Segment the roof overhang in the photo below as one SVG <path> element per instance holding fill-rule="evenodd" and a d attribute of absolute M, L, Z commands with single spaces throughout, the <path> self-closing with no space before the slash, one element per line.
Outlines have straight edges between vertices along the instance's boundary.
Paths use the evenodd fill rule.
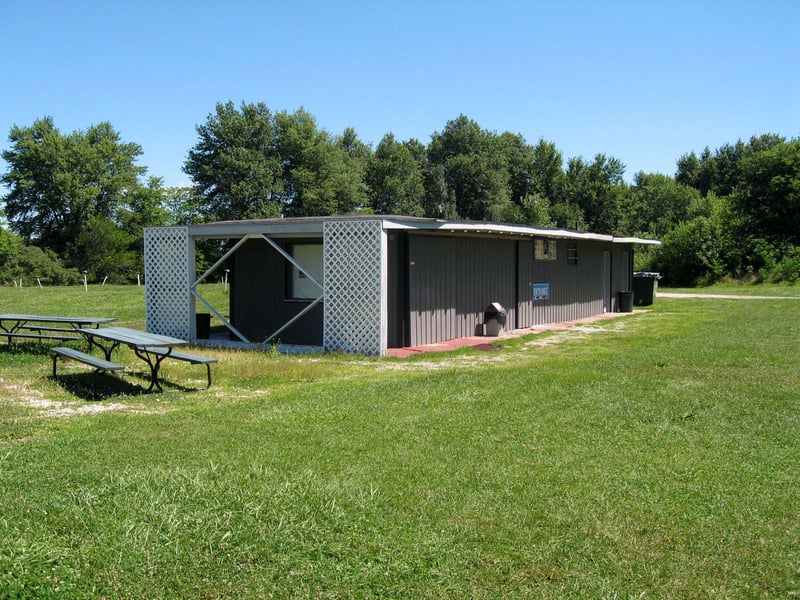
<path fill-rule="evenodd" d="M 660 245 L 661 241 L 635 237 L 616 237 L 611 235 L 560 229 L 480 221 L 461 221 L 389 215 L 349 215 L 347 216 L 305 217 L 214 222 L 189 226 L 190 237 L 198 239 L 207 238 L 224 238 L 239 237 L 250 234 L 265 234 L 271 237 L 321 237 L 323 233 L 324 223 L 330 221 L 381 221 L 384 230 L 400 230 L 437 233 L 452 235 L 473 235 L 512 236 L 532 238 L 537 237 L 577 240 L 587 240 L 626 244 Z"/>
<path fill-rule="evenodd" d="M 633 237 L 615 237 L 613 241 L 615 243 L 626 244 L 649 245 L 661 245 L 661 241 L 659 240 L 645 238 Z"/>
<path fill-rule="evenodd" d="M 402 218 L 384 218 L 384 229 L 400 229 L 453 234 L 490 234 L 498 236 L 544 237 L 564 239 L 576 239 L 606 241 L 613 241 L 613 236 L 609 235 L 552 228 L 544 228 L 520 225 L 474 221 L 453 221 L 429 219 L 422 219 L 410 221 Z"/>
<path fill-rule="evenodd" d="M 225 238 L 240 237 L 251 234 L 265 234 L 271 237 L 292 236 L 322 237 L 323 231 L 323 221 L 318 219 L 292 218 L 294 219 L 264 219 L 214 222 L 189 226 L 189 235 L 194 238 Z"/>

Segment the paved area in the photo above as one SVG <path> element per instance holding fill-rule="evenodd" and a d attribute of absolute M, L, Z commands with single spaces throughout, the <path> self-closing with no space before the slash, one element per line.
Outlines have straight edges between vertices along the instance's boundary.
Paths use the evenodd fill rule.
<path fill-rule="evenodd" d="M 565 322 L 539 325 L 528 328 L 518 329 L 507 331 L 497 337 L 473 336 L 455 339 L 432 344 L 405 348 L 389 348 L 387 354 L 389 356 L 403 358 L 423 353 L 449 351 L 467 347 L 472 347 L 480 350 L 491 351 L 499 350 L 499 348 L 492 345 L 494 341 L 519 337 L 526 335 L 548 331 L 564 331 L 576 326 L 589 324 L 612 319 L 616 319 L 636 314 L 634 311 L 630 313 L 608 313 L 578 320 Z M 644 312 L 639 309 L 639 313 Z"/>

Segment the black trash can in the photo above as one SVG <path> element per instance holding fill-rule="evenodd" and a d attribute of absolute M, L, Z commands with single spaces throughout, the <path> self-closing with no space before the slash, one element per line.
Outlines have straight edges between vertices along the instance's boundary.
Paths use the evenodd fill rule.
<path fill-rule="evenodd" d="M 196 339 L 208 339 L 210 336 L 210 323 L 211 315 L 208 313 L 196 313 Z"/>
<path fill-rule="evenodd" d="M 619 305 L 618 308 L 618 312 L 622 312 L 624 313 L 633 311 L 633 292 L 629 291 L 619 291 L 618 294 Z"/>
<path fill-rule="evenodd" d="M 657 290 L 658 282 L 660 278 L 660 274 L 655 272 L 635 272 L 633 279 L 633 291 L 634 295 L 633 302 L 635 306 L 648 306 L 653 304 Z"/>
<path fill-rule="evenodd" d="M 487 336 L 496 337 L 501 334 L 506 323 L 506 311 L 502 305 L 497 302 L 493 302 L 484 310 L 484 317 L 485 335 Z"/>

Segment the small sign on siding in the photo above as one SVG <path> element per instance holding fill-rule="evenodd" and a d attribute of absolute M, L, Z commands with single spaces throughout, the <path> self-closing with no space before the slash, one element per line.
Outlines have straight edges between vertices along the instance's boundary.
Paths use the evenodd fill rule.
<path fill-rule="evenodd" d="M 549 283 L 532 283 L 532 297 L 533 301 L 540 301 L 549 300 Z"/>

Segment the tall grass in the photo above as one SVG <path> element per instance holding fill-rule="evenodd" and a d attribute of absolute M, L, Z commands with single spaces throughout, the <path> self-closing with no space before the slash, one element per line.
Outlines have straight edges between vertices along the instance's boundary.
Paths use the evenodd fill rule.
<path fill-rule="evenodd" d="M 651 311 L 568 332 L 508 341 L 500 352 L 463 351 L 408 360 L 332 356 L 290 357 L 266 353 L 221 352 L 211 390 L 120 397 L 89 404 L 47 378 L 47 356 L 0 350 L 0 597 L 146 598 L 379 597 L 696 598 L 785 597 L 800 594 L 800 455 L 798 401 L 800 350 L 800 301 L 658 300 Z M 90 406 L 112 410 L 53 416 L 32 400 L 49 400 L 71 408 Z M 136 308 L 123 308 L 133 290 L 120 288 L 105 313 L 117 306 L 123 322 L 137 324 Z M 71 312 L 73 291 L 64 291 L 52 311 Z"/>

